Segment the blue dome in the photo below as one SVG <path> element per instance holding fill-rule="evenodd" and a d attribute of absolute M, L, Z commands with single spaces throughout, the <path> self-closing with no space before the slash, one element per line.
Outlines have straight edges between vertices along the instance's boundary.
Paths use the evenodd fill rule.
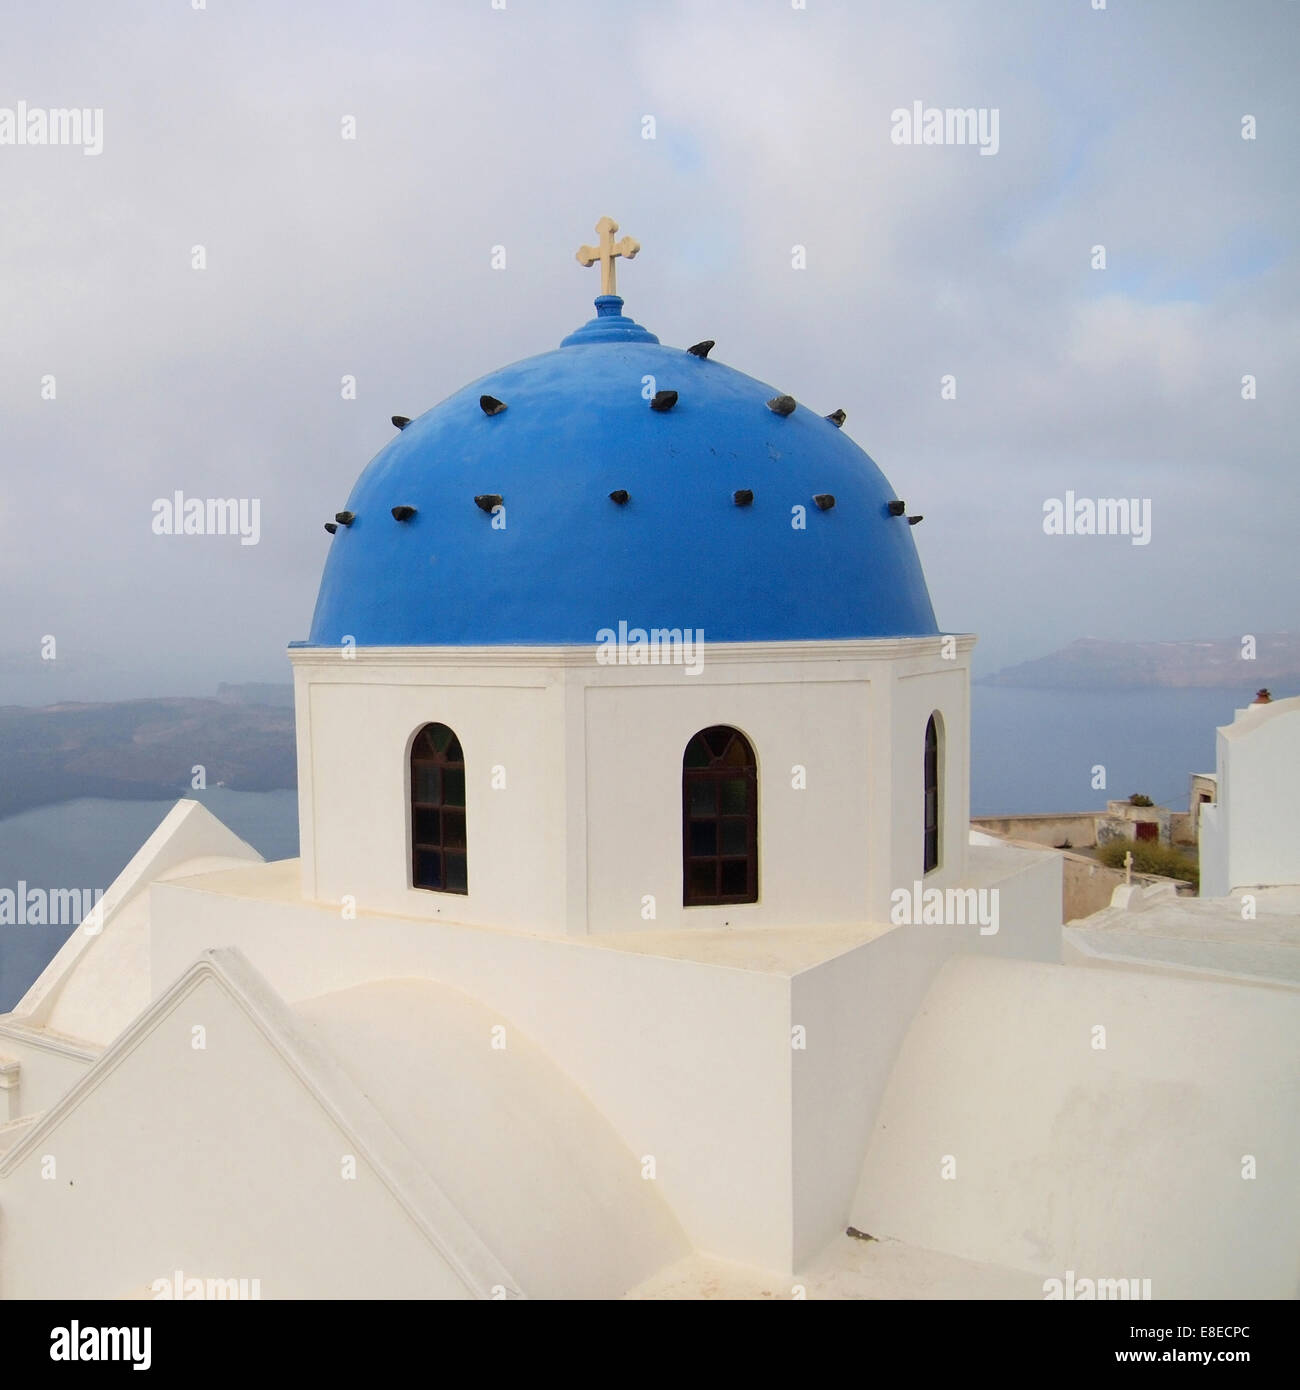
<path fill-rule="evenodd" d="M 416 645 L 592 644 L 601 628 L 700 628 L 705 642 L 869 638 L 936 634 L 934 615 L 907 520 L 888 511 L 894 493 L 874 462 L 836 426 L 802 404 L 785 417 L 766 407 L 777 390 L 712 360 L 667 346 L 621 313 L 622 300 L 602 295 L 597 317 L 553 350 L 496 371 L 456 393 L 408 425 L 366 466 L 345 506 L 354 518 L 332 537 L 307 646 L 337 645 L 349 634 L 359 646 Z M 671 410 L 650 409 L 647 390 L 679 393 Z M 474 500 L 501 496 L 504 513 L 495 517 Z M 479 397 L 503 401 L 507 409 L 488 416 Z M 805 508 L 803 530 L 791 525 L 795 507 Z M 408 520 L 395 520 L 393 507 L 415 508 Z M 734 494 L 752 491 L 752 503 L 737 506 Z M 835 504 L 819 508 L 814 495 L 831 495 Z"/>

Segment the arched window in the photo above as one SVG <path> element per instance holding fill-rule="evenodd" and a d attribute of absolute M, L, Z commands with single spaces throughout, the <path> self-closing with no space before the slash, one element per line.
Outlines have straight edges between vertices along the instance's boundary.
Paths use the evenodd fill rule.
<path fill-rule="evenodd" d="M 924 762 L 924 851 L 923 868 L 926 873 L 938 867 L 940 860 L 941 795 L 939 773 L 939 733 L 936 715 L 932 714 L 926 728 Z"/>
<path fill-rule="evenodd" d="M 432 722 L 419 730 L 412 743 L 410 756 L 411 844 L 412 886 L 449 893 L 467 894 L 467 852 L 465 799 L 465 771 L 462 747 L 455 733 L 445 725 Z"/>
<path fill-rule="evenodd" d="M 758 894 L 758 809 L 756 760 L 749 743 L 739 731 L 726 726 L 715 726 L 697 733 L 688 743 L 683 759 L 683 901 L 686 906 L 756 902 Z"/>

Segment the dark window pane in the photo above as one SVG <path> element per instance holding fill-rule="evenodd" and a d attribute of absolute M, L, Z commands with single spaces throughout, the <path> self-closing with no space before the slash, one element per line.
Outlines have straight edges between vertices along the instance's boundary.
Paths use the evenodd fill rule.
<path fill-rule="evenodd" d="M 758 811 L 756 769 L 753 751 L 744 736 L 731 727 L 718 725 L 700 731 L 688 742 L 683 757 L 683 902 L 687 906 L 756 901 L 757 868 L 755 851 Z"/>
<path fill-rule="evenodd" d="M 747 821 L 739 819 L 724 820 L 719 823 L 719 853 L 725 855 L 744 855 L 747 851 Z"/>
<path fill-rule="evenodd" d="M 926 873 L 938 867 L 938 826 L 941 815 L 936 720 L 932 715 L 927 724 L 925 742 L 924 767 L 924 790 L 923 805 L 924 811 L 923 868 Z"/>
<path fill-rule="evenodd" d="M 413 881 L 415 886 L 438 889 L 442 888 L 441 869 L 441 855 L 436 851 L 416 851 L 414 858 Z"/>
<path fill-rule="evenodd" d="M 733 735 L 733 730 L 719 725 L 704 732 L 703 737 L 711 753 L 714 758 L 720 757 L 724 752 Z"/>
<path fill-rule="evenodd" d="M 748 886 L 748 860 L 741 859 L 721 861 L 721 895 L 726 896 L 733 896 L 745 894 Z"/>
<path fill-rule="evenodd" d="M 745 740 L 739 735 L 735 735 L 722 760 L 724 766 L 735 768 L 746 768 L 752 765 L 752 758 Z"/>
<path fill-rule="evenodd" d="M 443 836 L 442 843 L 445 848 L 462 850 L 466 847 L 465 817 L 463 812 L 449 809 L 443 811 Z"/>
<path fill-rule="evenodd" d="M 689 781 L 688 794 L 689 814 L 693 817 L 715 816 L 717 812 L 717 801 L 716 782 L 712 779 L 697 778 Z"/>
<path fill-rule="evenodd" d="M 414 801 L 437 805 L 440 801 L 440 769 L 433 763 L 414 763 L 413 768 L 413 783 L 412 792 Z"/>
<path fill-rule="evenodd" d="M 713 854 L 717 852 L 717 822 L 706 820 L 691 823 L 689 829 L 689 852 L 693 857 Z"/>
<path fill-rule="evenodd" d="M 688 897 L 711 899 L 716 895 L 716 881 L 715 860 L 690 863 L 688 875 Z"/>
<path fill-rule="evenodd" d="M 466 856 L 462 853 L 449 852 L 445 855 L 446 869 L 446 889 L 450 892 L 466 893 L 467 886 Z"/>
<path fill-rule="evenodd" d="M 684 767 L 689 768 L 700 768 L 707 767 L 712 759 L 702 735 L 697 735 L 689 742 L 684 758 Z"/>
<path fill-rule="evenodd" d="M 463 768 L 448 768 L 443 769 L 442 783 L 443 787 L 443 804 L 448 806 L 465 807 L 465 773 Z"/>
<path fill-rule="evenodd" d="M 412 882 L 415 886 L 445 892 L 467 892 L 466 858 L 465 777 L 460 744 L 453 731 L 442 723 L 424 725 L 413 741 L 410 761 Z"/>

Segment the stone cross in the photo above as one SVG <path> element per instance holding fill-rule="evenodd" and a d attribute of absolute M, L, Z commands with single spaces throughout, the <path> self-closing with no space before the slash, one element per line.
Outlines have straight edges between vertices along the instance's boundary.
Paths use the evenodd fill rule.
<path fill-rule="evenodd" d="M 613 236 L 618 230 L 618 224 L 609 217 L 604 217 L 595 225 L 600 239 L 596 247 L 584 245 L 576 252 L 576 259 L 586 268 L 599 261 L 601 266 L 601 294 L 606 295 L 616 295 L 615 257 L 622 257 L 629 260 L 635 257 L 641 248 L 636 240 L 626 236 L 616 244 Z"/>
<path fill-rule="evenodd" d="M 1125 876 L 1125 880 L 1126 884 L 1131 884 L 1132 878 L 1132 874 L 1133 856 L 1131 851 L 1126 851 L 1124 858 Z"/>

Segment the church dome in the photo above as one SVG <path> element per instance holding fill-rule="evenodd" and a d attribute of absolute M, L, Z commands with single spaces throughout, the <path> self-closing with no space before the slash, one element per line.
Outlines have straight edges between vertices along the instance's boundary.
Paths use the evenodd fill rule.
<path fill-rule="evenodd" d="M 359 646 L 591 644 L 603 628 L 699 628 L 706 643 L 930 636 L 938 630 L 907 519 L 876 463 L 832 422 L 801 402 L 785 415 L 769 406 L 779 391 L 703 355 L 669 347 L 622 313 L 622 299 L 607 293 L 596 300 L 597 317 L 549 351 L 495 371 L 462 389 L 405 426 L 363 471 L 335 525 L 307 646 L 337 645 L 350 635 Z"/>

